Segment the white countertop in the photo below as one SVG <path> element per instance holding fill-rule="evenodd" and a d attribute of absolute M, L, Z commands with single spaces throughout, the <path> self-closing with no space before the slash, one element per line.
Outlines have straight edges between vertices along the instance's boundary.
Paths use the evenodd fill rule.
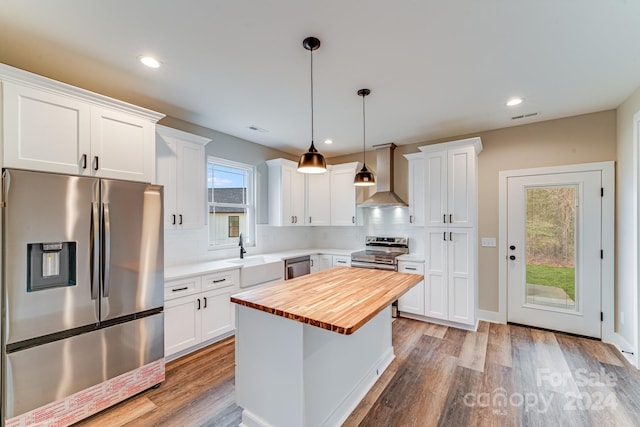
<path fill-rule="evenodd" d="M 226 260 L 217 260 L 213 261 L 207 261 L 178 265 L 165 268 L 164 275 L 165 280 L 173 280 L 209 273 L 242 268 L 240 264 L 231 263 Z M 287 251 L 274 253 L 252 254 L 247 254 L 246 257 L 256 256 L 260 256 L 271 259 L 279 259 L 284 260 L 301 256 L 317 254 L 337 255 L 350 256 L 352 253 L 362 249 L 298 249 Z"/>

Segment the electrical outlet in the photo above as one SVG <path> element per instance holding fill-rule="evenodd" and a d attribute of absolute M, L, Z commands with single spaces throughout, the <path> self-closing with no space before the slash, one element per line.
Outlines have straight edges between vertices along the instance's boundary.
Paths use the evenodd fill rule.
<path fill-rule="evenodd" d="M 482 247 L 496 247 L 496 238 L 483 237 L 481 240 L 481 243 Z"/>

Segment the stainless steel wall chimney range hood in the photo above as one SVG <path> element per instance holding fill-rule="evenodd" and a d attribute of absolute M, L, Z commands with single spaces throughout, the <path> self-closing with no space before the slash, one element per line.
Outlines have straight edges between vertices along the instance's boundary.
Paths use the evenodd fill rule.
<path fill-rule="evenodd" d="M 385 207 L 408 206 L 403 200 L 393 192 L 394 172 L 393 152 L 397 146 L 392 143 L 372 146 L 376 149 L 377 155 L 376 178 L 377 192 L 358 206 L 362 207 Z"/>

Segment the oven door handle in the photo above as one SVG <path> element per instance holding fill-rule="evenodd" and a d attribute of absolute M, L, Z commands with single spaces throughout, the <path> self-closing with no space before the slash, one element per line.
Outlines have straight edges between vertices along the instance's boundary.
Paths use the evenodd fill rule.
<path fill-rule="evenodd" d="M 351 267 L 361 268 L 374 269 L 392 271 L 397 271 L 397 265 L 393 264 L 379 264 L 356 261 L 352 260 L 351 265 Z"/>

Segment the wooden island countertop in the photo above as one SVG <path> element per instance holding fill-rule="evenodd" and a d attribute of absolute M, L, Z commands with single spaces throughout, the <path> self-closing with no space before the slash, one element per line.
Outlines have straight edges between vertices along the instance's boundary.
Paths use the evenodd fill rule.
<path fill-rule="evenodd" d="M 245 291 L 232 296 L 231 301 L 235 303 L 342 334 L 350 335 L 360 328 L 386 307 L 423 279 L 422 275 L 370 269 L 343 267 L 335 267 L 330 269 L 257 289 Z"/>

